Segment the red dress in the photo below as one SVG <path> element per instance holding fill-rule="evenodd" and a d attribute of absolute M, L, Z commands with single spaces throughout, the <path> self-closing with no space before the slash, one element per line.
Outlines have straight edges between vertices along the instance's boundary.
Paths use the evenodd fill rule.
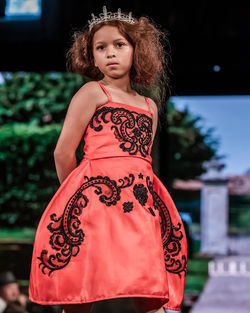
<path fill-rule="evenodd" d="M 84 136 L 84 156 L 79 165 L 68 175 L 52 198 L 41 217 L 36 233 L 33 250 L 29 286 L 29 299 L 34 302 L 45 305 L 82 303 L 122 297 L 139 297 L 152 298 L 168 309 L 179 310 L 183 301 L 185 278 L 187 267 L 187 242 L 183 224 L 176 207 L 169 193 L 157 176 L 153 172 L 151 164 L 152 132 L 152 119 L 149 102 L 147 98 L 148 110 L 121 103 L 113 102 L 107 90 L 98 82 L 108 97 L 108 102 L 98 108 L 87 126 Z"/>

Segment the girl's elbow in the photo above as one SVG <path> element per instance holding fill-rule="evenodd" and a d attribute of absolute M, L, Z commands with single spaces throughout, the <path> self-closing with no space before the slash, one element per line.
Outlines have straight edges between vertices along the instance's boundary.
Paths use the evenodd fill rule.
<path fill-rule="evenodd" d="M 53 155 L 54 153 L 54 159 L 62 159 L 74 156 L 75 154 L 76 153 L 65 149 L 63 150 L 59 149 L 55 149 Z"/>
<path fill-rule="evenodd" d="M 61 156 L 62 155 L 62 151 L 58 150 L 60 149 L 55 149 L 53 153 L 55 159 L 56 158 L 57 158 Z"/>

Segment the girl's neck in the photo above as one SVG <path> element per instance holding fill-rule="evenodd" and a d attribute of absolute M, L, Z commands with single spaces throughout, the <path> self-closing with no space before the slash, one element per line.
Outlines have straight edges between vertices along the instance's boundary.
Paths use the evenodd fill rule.
<path fill-rule="evenodd" d="M 101 81 L 102 84 L 103 82 L 103 85 L 110 87 L 114 89 L 118 89 L 123 91 L 129 93 L 133 91 L 131 87 L 131 83 L 129 78 L 127 77 L 125 77 L 117 79 L 113 79 L 108 77 L 104 77 Z"/>

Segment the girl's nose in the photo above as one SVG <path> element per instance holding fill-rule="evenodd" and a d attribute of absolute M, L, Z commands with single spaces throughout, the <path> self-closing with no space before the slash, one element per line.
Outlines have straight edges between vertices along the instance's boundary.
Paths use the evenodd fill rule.
<path fill-rule="evenodd" d="M 110 58 L 115 57 L 115 53 L 113 48 L 108 48 L 107 51 L 107 58 Z"/>
<path fill-rule="evenodd" d="M 112 58 L 116 56 L 113 54 L 109 54 L 108 53 L 107 58 Z"/>

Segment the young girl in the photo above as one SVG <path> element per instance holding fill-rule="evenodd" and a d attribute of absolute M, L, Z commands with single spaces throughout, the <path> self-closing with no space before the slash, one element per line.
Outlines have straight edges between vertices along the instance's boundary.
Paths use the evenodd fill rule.
<path fill-rule="evenodd" d="M 187 243 L 183 224 L 171 196 L 157 176 L 153 173 L 150 154 L 158 122 L 158 106 L 162 105 L 162 83 L 166 84 L 164 49 L 162 43 L 162 32 L 147 18 L 134 19 L 131 14 L 107 12 L 105 6 L 99 18 L 93 15 L 88 28 L 74 33 L 74 42 L 67 55 L 75 72 L 89 77 L 94 80 L 85 84 L 73 97 L 70 103 L 60 136 L 54 152 L 56 168 L 61 185 L 49 203 L 40 220 L 35 237 L 29 285 L 29 298 L 34 302 L 47 305 L 64 304 L 64 313 L 81 312 L 90 312 L 93 302 L 106 299 L 128 297 L 132 299 L 136 312 L 163 312 L 168 310 L 179 311 L 183 300 L 185 279 L 187 267 Z M 156 102 L 139 94 L 132 86 L 137 85 L 156 89 Z M 77 167 L 75 152 L 83 135 L 85 141 L 83 158 Z"/>

